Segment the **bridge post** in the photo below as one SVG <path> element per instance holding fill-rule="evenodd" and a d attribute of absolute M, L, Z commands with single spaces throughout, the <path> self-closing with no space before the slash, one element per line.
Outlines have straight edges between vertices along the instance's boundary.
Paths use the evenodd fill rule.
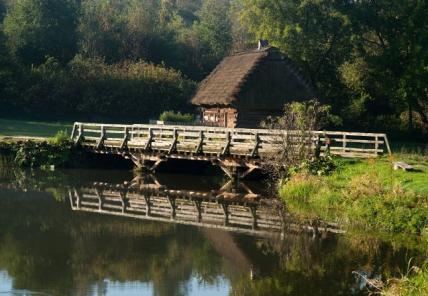
<path fill-rule="evenodd" d="M 224 203 L 221 204 L 224 214 L 224 226 L 228 226 L 229 224 L 229 213 L 228 204 Z"/>
<path fill-rule="evenodd" d="M 76 205 L 77 209 L 80 209 L 81 205 L 81 196 L 79 192 L 75 189 L 74 188 L 74 193 L 76 197 Z"/>
<path fill-rule="evenodd" d="M 104 144 L 104 142 L 106 138 L 106 129 L 104 125 L 102 125 L 101 128 L 100 137 L 96 146 L 96 149 L 100 149 Z"/>
<path fill-rule="evenodd" d="M 257 207 L 255 206 L 251 206 L 250 209 L 252 216 L 253 219 L 252 224 L 252 228 L 253 230 L 257 229 Z"/>
<path fill-rule="evenodd" d="M 144 195 L 144 199 L 146 203 L 146 215 L 147 217 L 151 215 L 150 210 L 151 210 L 150 201 L 150 196 L 146 194 Z"/>
<path fill-rule="evenodd" d="M 148 131 L 148 138 L 146 143 L 144 147 L 144 150 L 147 151 L 151 150 L 152 146 L 153 138 L 153 132 L 152 128 L 149 128 Z"/>
<path fill-rule="evenodd" d="M 177 129 L 174 129 L 173 136 L 173 142 L 172 142 L 170 147 L 168 153 L 169 154 L 175 153 L 177 149 L 178 137 L 178 133 Z"/>
<path fill-rule="evenodd" d="M 127 191 L 122 191 L 120 192 L 122 207 L 122 213 L 125 213 L 126 211 L 126 209 L 129 205 L 129 199 L 127 197 Z"/>
<path fill-rule="evenodd" d="M 176 216 L 176 205 L 175 198 L 174 198 L 170 196 L 168 196 L 169 204 L 170 202 L 171 212 L 171 220 L 174 220 Z"/>
<path fill-rule="evenodd" d="M 120 149 L 126 149 L 127 147 L 127 146 L 129 139 L 129 127 L 126 126 L 124 129 L 124 135 L 121 145 L 120 144 Z"/>
<path fill-rule="evenodd" d="M 202 218 L 202 202 L 199 200 L 195 200 L 194 202 L 195 208 L 197 211 L 197 222 L 201 222 Z"/>
<path fill-rule="evenodd" d="M 103 191 L 101 189 L 97 188 L 96 189 L 96 194 L 98 198 L 99 203 L 99 207 L 98 210 L 101 211 L 103 210 Z"/>
<path fill-rule="evenodd" d="M 84 142 L 84 135 L 83 137 L 84 129 L 83 124 L 79 123 L 78 126 L 78 136 L 75 141 L 75 143 L 76 145 L 82 142 L 83 140 Z"/>
<path fill-rule="evenodd" d="M 201 130 L 199 134 L 199 137 L 198 144 L 195 150 L 195 154 L 199 154 L 203 153 L 203 149 L 204 135 L 204 131 Z"/>
<path fill-rule="evenodd" d="M 231 154 L 230 153 L 231 138 L 231 134 L 229 130 L 226 135 L 226 143 L 221 153 L 221 156 L 227 155 Z"/>

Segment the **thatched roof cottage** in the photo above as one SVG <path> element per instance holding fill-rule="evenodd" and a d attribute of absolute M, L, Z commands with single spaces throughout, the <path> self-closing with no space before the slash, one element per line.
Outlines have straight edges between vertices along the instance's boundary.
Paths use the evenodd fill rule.
<path fill-rule="evenodd" d="M 271 47 L 262 48 L 258 49 L 234 54 L 225 58 L 200 85 L 191 102 L 200 108 L 202 115 L 202 124 L 226 127 L 259 127 L 260 123 L 267 117 L 281 114 L 283 107 L 286 102 L 307 100 L 316 97 L 312 85 L 301 73 L 292 61 L 280 53 L 278 49 Z"/>

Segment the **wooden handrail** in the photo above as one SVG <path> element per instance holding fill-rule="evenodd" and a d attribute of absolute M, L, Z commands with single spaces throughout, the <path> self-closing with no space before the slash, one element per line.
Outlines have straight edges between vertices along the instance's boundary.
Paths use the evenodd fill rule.
<path fill-rule="evenodd" d="M 280 146 L 285 137 L 292 143 L 295 138 L 297 143 L 299 138 L 306 137 L 314 143 L 317 141 L 321 142 L 322 150 L 330 149 L 331 154 L 352 157 L 371 157 L 386 153 L 391 154 L 388 138 L 386 134 L 380 133 L 369 133 L 334 131 L 313 131 L 307 134 L 297 131 L 292 131 L 261 129 L 226 128 L 217 127 L 169 125 L 135 124 L 126 125 L 122 124 L 105 124 L 76 122 L 73 127 L 72 140 L 79 142 L 84 146 L 92 146 L 96 149 L 101 149 L 107 147 L 119 149 L 135 149 L 163 151 L 167 154 L 194 153 L 205 153 L 235 156 L 258 157 L 284 149 Z"/>

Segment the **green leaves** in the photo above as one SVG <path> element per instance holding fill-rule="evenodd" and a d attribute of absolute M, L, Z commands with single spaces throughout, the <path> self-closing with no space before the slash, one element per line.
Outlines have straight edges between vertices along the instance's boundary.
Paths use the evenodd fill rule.
<path fill-rule="evenodd" d="M 16 58 L 26 64 L 40 64 L 44 61 L 46 56 L 53 56 L 63 63 L 68 62 L 74 55 L 76 51 L 76 40 L 77 10 L 72 1 L 66 0 L 18 0 L 7 15 L 4 21 L 4 31 L 7 37 L 7 43 L 10 50 Z"/>
<path fill-rule="evenodd" d="M 299 65 L 318 88 L 320 98 L 332 106 L 335 113 L 341 113 L 346 125 L 354 128 L 384 130 L 391 129 L 391 125 L 402 113 L 408 113 L 407 121 L 402 123 L 409 129 L 416 128 L 428 130 L 428 95 L 426 91 L 428 54 L 428 21 L 426 17 L 428 2 L 423 0 L 413 1 L 408 0 L 400 1 L 338 1 L 316 0 L 295 1 L 285 0 L 242 0 L 243 4 L 241 15 L 243 21 L 256 38 L 268 39 L 271 44 L 278 47 Z"/>

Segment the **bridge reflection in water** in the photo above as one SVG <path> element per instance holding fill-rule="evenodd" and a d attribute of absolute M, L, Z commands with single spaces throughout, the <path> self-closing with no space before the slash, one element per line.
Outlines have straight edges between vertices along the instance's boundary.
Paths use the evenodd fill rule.
<path fill-rule="evenodd" d="M 205 191 L 169 189 L 165 186 L 161 185 L 153 175 L 142 177 L 136 177 L 132 181 L 119 184 L 96 182 L 91 186 L 70 189 L 69 197 L 72 210 L 127 217 L 132 218 L 181 224 L 210 228 L 261 236 L 272 235 L 278 235 L 283 236 L 286 231 L 300 229 L 305 229 L 311 231 L 315 234 L 321 232 L 340 232 L 335 226 L 326 224 L 308 225 L 303 226 L 291 221 L 291 217 L 284 211 L 282 203 L 278 200 L 273 198 L 265 198 L 259 194 L 255 194 L 245 183 L 239 183 L 238 187 L 233 186 L 233 182 L 228 182 L 218 190 Z"/>

